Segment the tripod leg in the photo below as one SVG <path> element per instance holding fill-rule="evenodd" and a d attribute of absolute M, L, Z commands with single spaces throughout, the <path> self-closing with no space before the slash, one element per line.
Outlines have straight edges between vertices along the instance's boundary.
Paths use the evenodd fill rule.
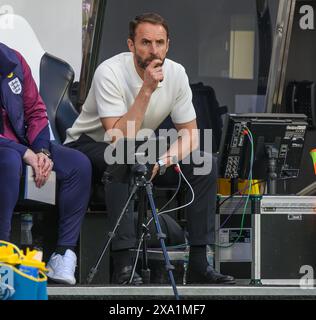
<path fill-rule="evenodd" d="M 150 282 L 151 270 L 149 269 L 148 262 L 148 246 L 147 241 L 150 236 L 149 233 L 149 231 L 145 224 L 144 223 L 142 228 L 144 235 L 143 239 L 142 252 L 142 273 L 143 283 L 145 284 L 149 284 Z"/>
<path fill-rule="evenodd" d="M 165 261 L 166 270 L 167 270 L 169 277 L 176 299 L 179 300 L 179 296 L 173 274 L 174 266 L 171 264 L 169 256 L 165 245 L 165 241 L 166 235 L 162 233 L 162 231 L 158 217 L 155 204 L 154 202 L 152 190 L 151 185 L 151 183 L 146 183 L 146 191 L 149 201 L 157 233 L 158 238 L 162 249 Z"/>
<path fill-rule="evenodd" d="M 150 282 L 150 270 L 148 266 L 147 244 L 148 237 L 149 233 L 148 229 L 144 223 L 147 216 L 147 199 L 144 187 L 140 187 L 138 192 L 139 196 L 138 217 L 138 224 L 137 229 L 138 241 L 141 237 L 143 233 L 144 234 L 142 246 L 142 271 L 141 271 L 144 285 L 145 284 L 149 284 Z"/>
<path fill-rule="evenodd" d="M 112 240 L 115 235 L 116 231 L 117 230 L 126 210 L 128 207 L 131 200 L 135 194 L 138 188 L 139 187 L 135 184 L 133 187 L 132 191 L 123 209 L 122 210 L 117 222 L 113 231 L 109 233 L 109 237 L 94 267 L 91 268 L 87 278 L 87 284 L 91 283 L 98 270 L 98 268 L 108 247 Z"/>

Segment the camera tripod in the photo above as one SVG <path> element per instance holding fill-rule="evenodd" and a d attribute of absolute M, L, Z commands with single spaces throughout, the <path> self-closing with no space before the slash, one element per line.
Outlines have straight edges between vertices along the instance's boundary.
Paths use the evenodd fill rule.
<path fill-rule="evenodd" d="M 87 283 L 90 284 L 98 270 L 99 264 L 101 263 L 102 259 L 112 240 L 127 209 L 131 200 L 139 189 L 143 193 L 145 190 L 149 202 L 152 213 L 152 215 L 155 225 L 157 236 L 161 246 L 165 262 L 165 266 L 173 289 L 174 294 L 177 300 L 179 300 L 179 297 L 173 274 L 174 267 L 171 263 L 166 247 L 165 243 L 166 235 L 162 231 L 158 217 L 153 197 L 152 186 L 151 182 L 146 179 L 147 169 L 146 165 L 137 163 L 131 167 L 131 173 L 134 179 L 133 179 L 132 189 L 130 194 L 122 210 L 115 227 L 112 232 L 109 233 L 109 237 L 94 267 L 92 267 L 88 275 L 87 279 Z M 145 272 L 148 270 L 144 270 Z"/>

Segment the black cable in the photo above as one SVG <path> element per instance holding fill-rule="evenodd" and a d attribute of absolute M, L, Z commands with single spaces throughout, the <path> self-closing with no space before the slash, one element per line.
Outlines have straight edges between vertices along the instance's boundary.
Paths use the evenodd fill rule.
<path fill-rule="evenodd" d="M 242 202 L 244 198 L 243 199 L 242 195 L 239 201 L 233 210 L 228 216 L 225 220 L 219 227 L 219 228 L 215 230 L 215 232 L 219 231 L 219 230 L 225 226 L 225 225 L 236 211 L 238 210 L 236 209 L 240 209 Z"/>
<path fill-rule="evenodd" d="M 168 202 L 160 209 L 159 210 L 158 212 L 160 212 L 170 204 L 175 197 L 179 191 L 180 190 L 181 182 L 182 181 L 181 178 L 181 173 L 178 173 L 178 185 L 176 190 L 174 194 Z"/>

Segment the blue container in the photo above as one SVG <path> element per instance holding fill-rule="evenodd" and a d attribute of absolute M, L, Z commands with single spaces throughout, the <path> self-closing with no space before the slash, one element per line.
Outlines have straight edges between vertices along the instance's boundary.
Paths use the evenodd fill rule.
<path fill-rule="evenodd" d="M 47 289 L 47 279 L 46 275 L 42 272 L 35 268 L 38 275 L 34 277 L 12 266 L 5 264 L 0 263 L 0 275 L 1 273 L 1 269 L 5 270 L 5 278 L 11 280 L 9 281 L 13 283 L 6 283 L 14 287 L 15 293 L 8 300 L 48 300 Z M 35 271 L 30 269 L 26 272 L 33 272 Z"/>
<path fill-rule="evenodd" d="M 28 266 L 20 265 L 19 268 L 19 270 L 25 274 L 33 277 L 37 279 L 38 275 L 38 270 L 37 268 Z"/>

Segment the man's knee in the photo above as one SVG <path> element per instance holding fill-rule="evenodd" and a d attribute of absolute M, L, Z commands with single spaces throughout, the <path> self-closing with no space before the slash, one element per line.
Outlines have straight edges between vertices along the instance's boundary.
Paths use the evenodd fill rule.
<path fill-rule="evenodd" d="M 92 172 L 91 163 L 88 157 L 84 154 L 76 150 L 73 150 L 74 154 L 73 153 L 72 164 L 73 166 L 80 177 L 84 177 L 86 179 L 91 180 L 91 176 Z"/>
<path fill-rule="evenodd" d="M 62 172 L 64 176 L 71 176 L 74 174 L 78 176 L 83 179 L 85 178 L 91 180 L 91 163 L 87 156 L 78 150 L 62 146 L 51 144 L 51 148 L 53 159 L 55 165 L 53 170 Z"/>
<path fill-rule="evenodd" d="M 92 168 L 92 172 L 94 180 L 99 182 L 103 174 L 107 167 L 107 165 L 105 162 L 105 155 L 104 157 L 106 147 L 109 145 L 103 142 L 91 142 L 88 148 L 85 144 L 81 145 L 80 144 L 74 147 L 70 147 L 74 150 L 77 150 L 83 154 L 89 159 L 91 168 Z"/>

